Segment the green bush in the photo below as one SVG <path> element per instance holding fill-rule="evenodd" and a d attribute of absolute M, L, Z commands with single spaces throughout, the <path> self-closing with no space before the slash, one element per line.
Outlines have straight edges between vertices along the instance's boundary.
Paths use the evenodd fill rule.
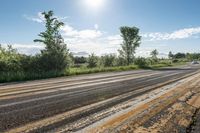
<path fill-rule="evenodd" d="M 93 54 L 89 55 L 87 63 L 88 63 L 88 67 L 91 68 L 97 67 L 98 65 L 98 57 L 96 56 L 92 53 Z"/>
<path fill-rule="evenodd" d="M 134 64 L 140 66 L 138 67 L 144 68 L 148 66 L 147 60 L 146 59 L 142 57 L 139 57 L 134 59 Z"/>
<path fill-rule="evenodd" d="M 5 48 L 1 47 L 1 44 L 0 47 L 0 71 L 3 72 L 7 72 L 22 71 L 21 62 L 20 62 L 22 55 L 21 56 L 18 52 L 17 54 L 17 50 L 13 49 L 11 45 L 8 45 L 7 48 Z"/>
<path fill-rule="evenodd" d="M 175 63 L 179 62 L 179 60 L 177 59 L 173 59 L 172 62 Z"/>
<path fill-rule="evenodd" d="M 119 58 L 116 58 L 116 66 L 126 66 L 127 62 L 124 58 L 120 57 L 117 57 Z"/>
<path fill-rule="evenodd" d="M 107 55 L 101 56 L 100 61 L 100 65 L 104 67 L 111 67 L 116 66 L 116 56 L 112 54 Z"/>

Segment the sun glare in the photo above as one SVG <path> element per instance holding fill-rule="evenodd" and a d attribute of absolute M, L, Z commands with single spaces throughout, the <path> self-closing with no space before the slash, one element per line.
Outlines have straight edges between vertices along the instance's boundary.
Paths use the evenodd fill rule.
<path fill-rule="evenodd" d="M 85 5 L 89 8 L 91 9 L 98 10 L 104 6 L 105 2 L 105 0 L 84 0 Z"/>

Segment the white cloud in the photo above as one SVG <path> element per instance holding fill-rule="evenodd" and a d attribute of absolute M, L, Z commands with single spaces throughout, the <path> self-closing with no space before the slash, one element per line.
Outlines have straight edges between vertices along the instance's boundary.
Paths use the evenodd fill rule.
<path fill-rule="evenodd" d="M 38 12 L 36 17 L 28 16 L 29 15 L 24 15 L 24 17 L 28 20 L 39 23 L 43 23 L 44 21 L 44 17 L 41 12 Z"/>
<path fill-rule="evenodd" d="M 94 53 L 98 55 L 100 55 L 106 53 L 108 45 L 107 44 L 103 36 L 103 32 L 97 29 L 99 28 L 98 24 L 95 24 L 93 28 L 87 29 L 82 29 L 80 30 L 76 29 L 69 25 L 65 25 L 65 26 L 61 28 L 62 33 L 66 42 L 67 43 L 70 50 L 71 51 L 75 53 L 79 52 L 83 52 L 83 51 L 90 54 L 90 53 Z"/>
<path fill-rule="evenodd" d="M 71 25 L 66 25 L 61 28 L 61 29 L 63 33 L 64 36 L 70 38 L 85 39 L 94 39 L 102 36 L 103 33 L 99 30 L 98 30 L 97 26 L 98 27 L 96 24 L 95 29 L 91 29 L 77 30 L 70 26 Z"/>
<path fill-rule="evenodd" d="M 148 40 L 152 41 L 161 40 L 171 40 L 180 39 L 184 39 L 192 37 L 200 33 L 200 27 L 195 27 L 197 28 L 186 28 L 175 31 L 171 33 L 163 33 L 159 32 L 153 33 L 148 33 L 141 35 Z"/>
<path fill-rule="evenodd" d="M 109 44 L 114 45 L 121 44 L 122 43 L 122 39 L 120 35 L 114 35 L 112 36 L 108 36 L 107 39 Z"/>
<path fill-rule="evenodd" d="M 61 27 L 62 33 L 66 42 L 67 43 L 70 50 L 71 51 L 75 53 L 77 52 L 81 52 L 83 51 L 89 53 L 94 53 L 98 55 L 100 55 L 112 53 L 117 53 L 117 51 L 120 47 L 121 42 L 122 40 L 120 36 L 121 35 L 106 36 L 103 31 L 100 31 L 99 28 L 98 24 L 95 24 L 93 28 L 89 29 L 84 29 L 78 30 L 69 25 L 65 25 L 62 29 Z"/>
<path fill-rule="evenodd" d="M 43 13 L 42 15 L 42 12 L 38 12 L 36 16 L 33 17 L 33 16 L 24 15 L 22 16 L 28 20 L 39 23 L 44 23 L 44 19 L 45 20 Z M 63 21 L 67 19 L 69 17 L 65 17 L 53 16 L 56 18 L 61 21 Z"/>
<path fill-rule="evenodd" d="M 85 56 L 86 57 L 90 54 L 84 51 L 79 51 L 81 52 L 73 52 L 71 53 L 75 56 L 80 56 L 78 57 L 83 56 Z"/>
<path fill-rule="evenodd" d="M 44 45 L 42 44 L 12 44 L 12 47 L 16 49 L 21 53 L 23 54 L 32 55 L 36 54 L 40 52 L 40 50 L 44 49 Z M 4 43 L 1 43 L 2 47 L 5 47 L 6 48 L 8 44 Z"/>
<path fill-rule="evenodd" d="M 99 27 L 99 25 L 97 24 L 95 24 L 94 27 L 97 31 Z"/>
<path fill-rule="evenodd" d="M 155 49 L 157 49 L 159 52 L 158 57 L 161 58 L 167 58 L 168 53 L 162 50 L 166 47 L 163 45 L 151 45 L 145 44 L 147 45 L 141 44 L 142 45 L 138 48 L 137 48 L 135 56 L 148 57 L 152 56 L 149 54 Z"/>

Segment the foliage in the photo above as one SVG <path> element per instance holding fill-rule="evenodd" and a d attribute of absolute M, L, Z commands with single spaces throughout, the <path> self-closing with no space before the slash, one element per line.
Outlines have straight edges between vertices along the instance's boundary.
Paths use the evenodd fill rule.
<path fill-rule="evenodd" d="M 175 61 L 175 62 L 179 60 L 185 60 L 189 61 L 198 60 L 200 59 L 200 53 L 179 53 L 181 52 L 174 54 L 171 53 L 173 52 L 169 52 L 168 56 L 170 60 L 171 59 Z"/>
<path fill-rule="evenodd" d="M 107 67 L 100 67 L 90 68 L 84 67 L 74 68 L 70 68 L 66 71 L 66 75 L 73 75 L 88 74 L 92 73 L 105 72 L 120 71 L 132 70 L 139 69 L 138 66 L 134 65 L 129 65 L 131 66 L 123 66 Z"/>
<path fill-rule="evenodd" d="M 199 60 L 200 58 L 200 53 L 186 53 L 186 58 L 188 61 Z"/>
<path fill-rule="evenodd" d="M 68 50 L 66 45 L 64 42 L 64 40 L 59 32 L 60 27 L 64 25 L 64 23 L 59 21 L 57 18 L 53 17 L 53 11 L 48 11 L 50 12 L 43 12 L 42 14 L 44 15 L 46 31 L 40 33 L 39 36 L 43 39 L 37 39 L 33 41 L 43 43 L 45 44 L 45 49 L 41 51 L 41 55 L 39 59 L 39 64 L 40 62 L 41 68 L 40 69 L 44 71 L 62 71 L 67 67 L 69 66 L 69 62 L 70 62 Z"/>
<path fill-rule="evenodd" d="M 153 59 L 157 59 L 157 55 L 159 54 L 156 48 L 155 50 L 154 50 L 149 54 L 151 55 Z"/>
<path fill-rule="evenodd" d="M 141 36 L 139 36 L 139 29 L 136 27 L 129 27 L 125 26 L 120 28 L 121 36 L 123 40 L 123 43 L 121 45 L 121 49 L 119 51 L 120 57 L 125 59 L 126 60 L 126 64 L 129 65 L 133 62 L 133 60 L 136 48 L 139 47 L 141 39 Z"/>
<path fill-rule="evenodd" d="M 83 57 L 73 57 L 74 64 L 83 64 L 87 63 L 87 58 L 82 56 Z"/>
<path fill-rule="evenodd" d="M 148 66 L 148 63 L 146 59 L 142 57 L 137 57 L 139 58 L 135 58 L 134 63 L 134 64 L 140 66 L 138 67 L 144 68 Z"/>
<path fill-rule="evenodd" d="M 181 52 L 177 53 L 173 55 L 174 59 L 177 59 L 186 58 L 186 54 L 184 53 L 179 53 Z"/>
<path fill-rule="evenodd" d="M 101 56 L 100 61 L 101 66 L 106 67 L 112 67 L 116 65 L 116 57 L 117 59 L 116 55 L 111 54 L 107 55 Z"/>
<path fill-rule="evenodd" d="M 126 63 L 126 59 L 125 59 L 120 56 L 119 55 L 116 59 L 116 66 L 126 66 L 127 62 Z"/>
<path fill-rule="evenodd" d="M 159 53 L 156 48 L 155 50 L 154 50 L 150 53 L 151 57 L 151 64 L 154 64 L 158 62 L 158 57 L 157 57 Z"/>
<path fill-rule="evenodd" d="M 21 61 L 21 56 L 23 56 L 19 54 L 16 49 L 13 49 L 11 45 L 8 45 L 7 48 L 5 48 L 1 47 L 1 44 L 0 47 L 0 71 L 7 72 L 19 71 L 23 69 L 21 67 L 22 65 L 20 61 Z"/>
<path fill-rule="evenodd" d="M 91 68 L 97 67 L 98 63 L 98 58 L 93 52 L 91 55 L 89 55 L 87 63 L 88 61 L 88 67 Z"/>
<path fill-rule="evenodd" d="M 172 62 L 174 63 L 176 63 L 180 60 L 176 59 L 173 59 Z"/>

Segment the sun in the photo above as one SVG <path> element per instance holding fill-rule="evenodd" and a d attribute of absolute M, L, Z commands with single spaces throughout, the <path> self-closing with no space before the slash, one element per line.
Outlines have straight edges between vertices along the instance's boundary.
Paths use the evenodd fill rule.
<path fill-rule="evenodd" d="M 102 8 L 104 6 L 105 2 L 105 0 L 84 0 L 85 5 L 89 8 L 92 9 L 98 10 Z"/>

